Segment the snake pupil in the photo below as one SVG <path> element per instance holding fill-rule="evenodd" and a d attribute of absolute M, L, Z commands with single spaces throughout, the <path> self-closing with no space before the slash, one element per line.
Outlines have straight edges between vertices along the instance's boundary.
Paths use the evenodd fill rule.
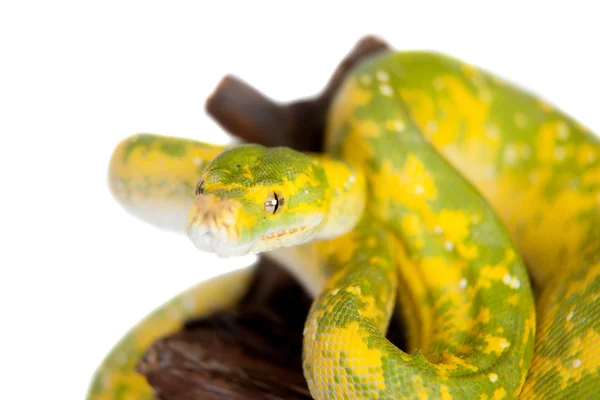
<path fill-rule="evenodd" d="M 280 212 L 284 203 L 284 199 L 281 193 L 275 191 L 270 194 L 264 204 L 264 210 L 270 214 L 274 215 Z"/>
<path fill-rule="evenodd" d="M 272 193 L 274 194 L 275 201 L 275 205 L 273 213 L 274 214 L 276 213 L 279 207 L 279 203 L 277 194 L 276 192 Z"/>

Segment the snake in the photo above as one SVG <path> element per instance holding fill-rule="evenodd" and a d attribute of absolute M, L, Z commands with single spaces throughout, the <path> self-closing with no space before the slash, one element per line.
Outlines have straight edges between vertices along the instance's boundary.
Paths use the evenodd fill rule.
<path fill-rule="evenodd" d="M 267 148 L 255 144 L 213 145 L 189 139 L 142 133 L 126 139 L 117 146 L 110 161 L 109 182 L 114 197 L 129 211 L 151 224 L 186 234 L 198 249 L 226 256 L 263 253 L 287 268 L 313 297 L 303 336 L 303 371 L 313 399 L 600 399 L 600 141 L 594 133 L 550 103 L 493 74 L 441 53 L 418 51 L 386 51 L 368 57 L 349 72 L 327 112 L 324 154 L 304 153 L 283 147 Z M 139 323 L 114 348 L 98 369 L 88 395 L 88 399 L 153 398 L 151 389 L 133 366 L 153 340 L 177 330 L 185 319 L 232 306 L 245 293 L 253 271 L 244 268 L 197 285 L 174 298 Z M 406 327 L 407 345 L 404 352 L 384 337 L 396 305 Z"/>

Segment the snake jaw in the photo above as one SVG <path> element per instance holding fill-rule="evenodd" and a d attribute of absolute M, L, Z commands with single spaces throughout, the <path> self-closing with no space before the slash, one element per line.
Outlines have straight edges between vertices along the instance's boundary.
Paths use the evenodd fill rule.
<path fill-rule="evenodd" d="M 318 229 L 323 218 L 322 214 L 318 214 L 307 217 L 301 219 L 301 223 L 298 223 L 287 226 L 280 226 L 270 230 L 260 235 L 255 242 L 255 246 L 252 252 L 256 253 L 273 250 L 279 248 L 301 245 L 310 241 L 315 238 L 315 233 Z"/>
<path fill-rule="evenodd" d="M 242 244 L 239 239 L 240 236 L 236 224 L 239 205 L 236 201 L 228 199 L 222 199 L 212 195 L 208 194 L 198 196 L 195 201 L 190 211 L 189 221 L 187 231 L 189 237 L 198 249 L 202 251 L 216 253 L 219 257 L 242 256 L 250 253 L 253 242 Z"/>

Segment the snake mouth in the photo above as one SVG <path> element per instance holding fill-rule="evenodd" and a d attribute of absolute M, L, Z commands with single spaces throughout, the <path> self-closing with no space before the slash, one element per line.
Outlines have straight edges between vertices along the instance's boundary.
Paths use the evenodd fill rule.
<path fill-rule="evenodd" d="M 297 224 L 285 227 L 279 227 L 269 231 L 259 236 L 256 241 L 256 248 L 260 247 L 260 251 L 266 251 L 282 247 L 286 247 L 300 245 L 311 241 L 314 237 L 314 233 L 318 228 L 322 220 L 322 216 L 318 215 L 313 215 L 302 219 L 301 224 Z"/>
<path fill-rule="evenodd" d="M 270 231 L 259 236 L 256 241 L 254 248 L 254 252 L 262 252 L 284 247 L 294 246 L 306 242 L 303 237 L 308 227 L 306 226 L 301 226 L 297 227 L 292 227 L 286 229 L 282 228 Z"/>
<path fill-rule="evenodd" d="M 239 242 L 239 232 L 236 226 L 239 204 L 232 200 L 219 198 L 211 194 L 205 194 L 197 197 L 190 211 L 187 230 L 188 236 L 197 248 L 202 251 L 216 253 L 219 257 L 242 256 L 249 253 L 253 243 L 243 244 Z"/>
<path fill-rule="evenodd" d="M 297 235 L 301 235 L 303 231 L 305 231 L 308 227 L 304 225 L 302 226 L 289 228 L 287 229 L 280 229 L 269 232 L 262 235 L 259 238 L 260 241 L 275 241 L 279 242 L 284 241 Z"/>

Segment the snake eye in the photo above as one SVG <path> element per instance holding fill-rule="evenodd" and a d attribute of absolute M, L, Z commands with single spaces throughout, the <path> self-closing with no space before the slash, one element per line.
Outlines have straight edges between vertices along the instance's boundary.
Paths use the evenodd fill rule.
<path fill-rule="evenodd" d="M 267 198 L 264 204 L 264 210 L 270 214 L 274 215 L 279 213 L 282 209 L 285 202 L 283 195 L 277 191 L 273 191 Z"/>
<path fill-rule="evenodd" d="M 204 193 L 204 180 L 201 179 L 197 184 L 195 190 L 195 195 L 197 196 Z"/>

